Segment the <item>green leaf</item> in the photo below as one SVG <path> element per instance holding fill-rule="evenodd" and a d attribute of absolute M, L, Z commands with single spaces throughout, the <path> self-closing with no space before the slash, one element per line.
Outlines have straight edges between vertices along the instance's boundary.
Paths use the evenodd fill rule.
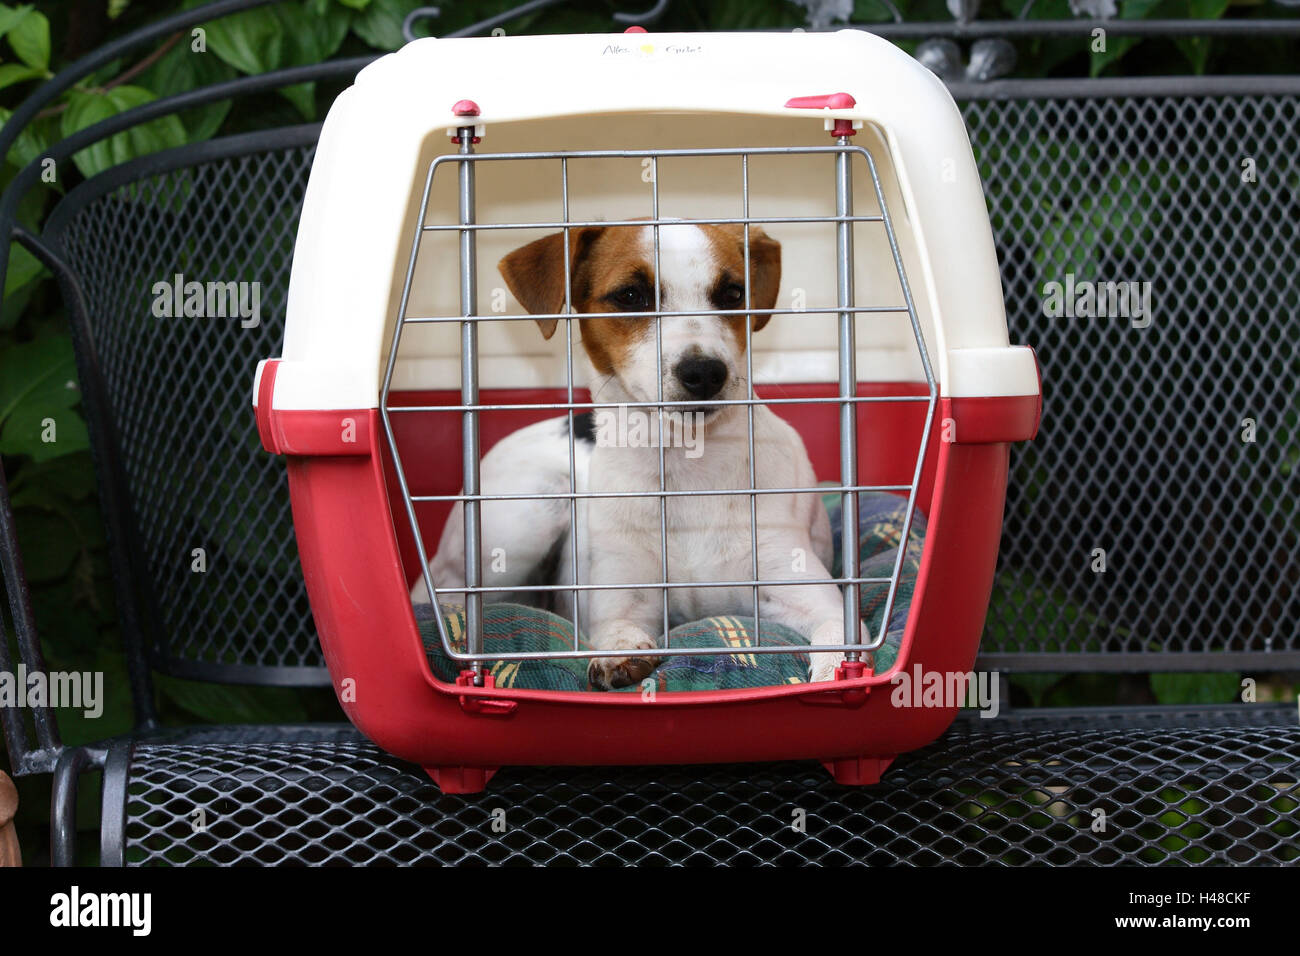
<path fill-rule="evenodd" d="M 2 64 L 0 68 L 0 89 L 25 81 L 45 76 L 46 71 L 38 68 L 17 64 Z"/>
<path fill-rule="evenodd" d="M 15 291 L 42 274 L 45 267 L 24 247 L 13 241 L 10 248 L 10 257 L 4 284 L 5 288 L 4 295 L 7 300 Z"/>
<path fill-rule="evenodd" d="M 77 502 L 85 500 L 96 490 L 92 463 L 88 454 L 78 454 L 65 456 L 40 463 L 31 463 L 24 465 L 12 483 L 11 488 L 19 488 L 12 494 L 13 507 L 45 507 L 49 509 L 66 501 Z"/>
<path fill-rule="evenodd" d="M 289 100 L 302 115 L 305 119 L 310 120 L 315 117 L 315 83 L 305 83 L 283 88 L 278 93 Z"/>
<path fill-rule="evenodd" d="M 189 142 L 199 142 L 212 138 L 218 132 L 230 110 L 232 105 L 229 100 L 205 105 L 186 112 L 184 120 L 188 133 Z"/>
<path fill-rule="evenodd" d="M 164 149 L 183 145 L 186 140 L 185 127 L 176 115 L 168 115 L 131 128 L 78 152 L 73 159 L 85 177 L 89 177 L 134 158 Z M 90 93 L 75 91 L 70 95 L 70 106 L 63 116 L 62 129 L 65 137 L 105 119 L 152 101 L 157 98 L 150 91 L 134 86 L 120 86 L 107 91 Z"/>
<path fill-rule="evenodd" d="M 0 36 L 4 36 L 16 25 L 33 9 L 31 5 L 25 5 L 11 8 L 6 5 L 0 4 Z"/>
<path fill-rule="evenodd" d="M 27 306 L 37 287 L 37 283 L 27 283 L 4 297 L 3 306 L 0 310 L 0 332 L 8 331 L 14 328 L 25 314 Z"/>
<path fill-rule="evenodd" d="M 315 64 L 327 60 L 337 52 L 348 32 L 353 15 L 351 11 L 334 7 L 329 9 L 324 15 L 316 14 L 305 7 L 290 4 L 277 6 L 272 9 L 283 25 L 286 39 L 286 59 L 285 66 Z"/>
<path fill-rule="evenodd" d="M 106 546 L 106 540 L 104 532 L 104 522 L 96 501 L 94 499 L 72 504 L 68 510 L 78 531 L 82 545 L 87 548 L 102 548 Z"/>
<path fill-rule="evenodd" d="M 849 21 L 855 23 L 876 22 L 893 20 L 891 12 L 880 0 L 856 0 L 853 5 L 853 9 Z M 900 11 L 906 16 L 906 11 L 900 7 Z M 835 21 L 836 26 L 841 25 L 840 21 Z"/>
<path fill-rule="evenodd" d="M 67 137 L 80 130 L 111 117 L 118 112 L 114 105 L 114 101 L 106 94 L 85 92 L 74 90 L 70 93 L 68 109 L 63 113 L 62 128 L 63 135 Z"/>
<path fill-rule="evenodd" d="M 66 335 L 53 335 L 5 348 L 0 354 L 0 422 L 5 419 L 22 405 L 33 401 L 60 409 L 73 407 L 80 398 L 75 386 L 76 372 L 71 339 Z"/>
<path fill-rule="evenodd" d="M 281 21 L 271 9 L 257 8 L 204 24 L 207 35 L 208 48 L 222 60 L 242 73 L 252 75 L 277 69 L 281 65 L 284 42 L 284 31 Z"/>
<path fill-rule="evenodd" d="M 38 120 L 30 123 L 20 132 L 12 147 L 7 160 L 12 164 L 19 167 L 26 166 L 43 152 L 50 137 L 43 135 L 44 130 L 50 127 L 55 121 L 48 119 L 43 121 Z M 6 124 L 13 113 L 9 109 L 0 108 L 0 125 Z"/>
<path fill-rule="evenodd" d="M 0 429 L 0 453 L 12 455 L 28 455 L 37 462 L 89 449 L 89 438 L 85 423 L 77 412 L 71 409 L 43 409 L 34 405 L 24 405 L 8 417 Z M 45 440 L 52 435 L 54 440 Z"/>
<path fill-rule="evenodd" d="M 1175 44 L 1187 59 L 1194 73 L 1199 75 L 1204 73 L 1210 47 L 1210 38 L 1189 36 L 1175 39 Z M 1193 19 L 1220 19 L 1230 6 L 1231 0 L 1190 0 L 1188 12 Z"/>
<path fill-rule="evenodd" d="M 32 601 L 37 628 L 44 641 L 52 649 L 46 662 L 56 669 L 76 669 L 94 660 L 99 646 L 98 621 L 86 603 L 78 598 L 77 570 L 72 574 L 57 583 L 34 589 Z M 73 564 L 78 568 L 88 565 L 89 557 L 83 552 Z"/>
<path fill-rule="evenodd" d="M 129 731 L 133 725 L 133 712 L 129 678 L 122 655 L 104 647 L 86 670 L 103 675 L 99 699 L 101 710 L 97 717 L 87 717 L 85 708 L 58 708 L 56 712 L 60 732 L 65 744 L 73 746 L 107 739 Z"/>
<path fill-rule="evenodd" d="M 405 44 L 405 38 L 402 32 L 402 23 L 409 8 L 398 0 L 372 0 L 353 24 L 353 31 L 371 46 L 379 49 L 394 50 Z"/>
<path fill-rule="evenodd" d="M 1090 73 L 1094 77 L 1099 75 L 1112 63 L 1116 62 L 1130 50 L 1141 42 L 1141 38 L 1131 37 L 1117 37 L 1108 39 L 1106 51 L 1102 53 L 1090 53 L 1091 58 Z M 1150 17 L 1165 0 L 1124 0 L 1120 3 L 1119 15 L 1121 19 L 1144 19 Z"/>
<path fill-rule="evenodd" d="M 51 336 L 5 349 L 0 355 L 0 453 L 16 455 L 28 455 L 36 461 L 43 461 L 89 448 L 85 423 L 73 408 L 80 399 L 70 341 L 66 336 Z"/>
<path fill-rule="evenodd" d="M 139 77 L 138 84 L 152 90 L 160 99 L 232 79 L 237 73 L 216 56 L 193 52 L 188 42 L 175 45 L 156 65 Z M 198 142 L 211 138 L 219 129 L 231 109 L 231 101 L 223 100 L 184 110 L 178 114 L 187 131 L 187 142 Z"/>
<path fill-rule="evenodd" d="M 42 510 L 23 509 L 16 511 L 15 519 L 26 575 L 29 581 L 36 584 L 59 579 L 71 568 L 81 549 L 74 529 L 68 518 Z"/>
<path fill-rule="evenodd" d="M 1236 673 L 1196 673 L 1177 672 L 1173 673 L 1153 673 L 1150 677 L 1151 687 L 1160 704 L 1203 704 L 1231 702 L 1238 698 L 1241 690 L 1241 676 Z"/>
<path fill-rule="evenodd" d="M 351 9 L 361 11 L 365 10 L 371 2 L 371 0 L 337 0 L 340 4 Z"/>
<path fill-rule="evenodd" d="M 44 71 L 48 69 L 50 56 L 50 35 L 48 19 L 42 14 L 30 8 L 25 15 L 7 31 L 7 37 L 10 45 L 20 60 L 27 65 Z"/>

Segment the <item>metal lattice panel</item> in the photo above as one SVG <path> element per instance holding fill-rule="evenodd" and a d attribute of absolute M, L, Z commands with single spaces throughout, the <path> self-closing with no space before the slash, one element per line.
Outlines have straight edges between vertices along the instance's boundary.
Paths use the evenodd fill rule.
<path fill-rule="evenodd" d="M 298 147 L 217 160 L 158 174 L 125 184 L 72 213 L 60 237 L 70 262 L 79 275 L 115 421 L 140 540 L 162 622 L 159 660 L 244 667 L 316 667 L 323 666 L 299 565 L 282 460 L 261 451 L 249 406 L 249 380 L 258 359 L 279 351 L 284 333 L 284 310 L 294 238 L 314 148 Z M 153 312 L 155 282 L 173 283 L 176 272 L 188 281 L 257 282 L 260 288 L 260 323 L 245 329 L 238 318 L 200 317 L 159 318 Z M 194 548 L 204 548 L 205 572 L 193 571 Z"/>
<path fill-rule="evenodd" d="M 126 860 L 130 864 L 184 863 L 664 864 L 827 864 L 1220 863 L 1294 863 L 1300 856 L 1300 731 L 1289 708 L 1243 705 L 1175 715 L 1125 712 L 962 720 L 937 744 L 901 759 L 876 788 L 841 788 L 813 763 L 752 766 L 502 770 L 484 795 L 443 796 L 418 769 L 399 763 L 360 739 L 292 744 L 138 743 L 130 762 Z M 504 810 L 504 832 L 493 831 L 497 810 Z"/>
<path fill-rule="evenodd" d="M 495 229 L 561 229 L 567 247 L 571 228 L 613 227 L 653 229 L 653 296 L 637 310 L 592 311 L 575 309 L 566 260 L 562 308 L 552 316 L 532 310 L 517 320 L 564 322 L 572 351 L 571 315 L 599 316 L 652 321 L 656 338 L 662 338 L 662 321 L 675 316 L 700 314 L 674 311 L 661 302 L 660 231 L 685 225 L 731 224 L 743 226 L 744 299 L 727 309 L 736 313 L 806 315 L 807 308 L 775 309 L 751 301 L 750 278 L 754 274 L 750 251 L 750 228 L 777 222 L 835 225 L 835 244 L 823 252 L 834 255 L 837 265 L 837 302 L 817 311 L 839 317 L 841 343 L 838 350 L 839 398 L 781 399 L 794 404 L 840 404 L 841 430 L 838 433 L 842 464 L 839 487 L 825 487 L 821 491 L 839 491 L 844 516 L 840 553 L 845 557 L 843 576 L 797 576 L 784 584 L 833 585 L 843 591 L 843 643 L 819 642 L 824 648 L 844 647 L 850 660 L 856 660 L 860 587 L 865 584 L 888 584 L 879 632 L 865 644 L 867 651 L 879 647 L 886 637 L 903 566 L 905 546 L 899 551 L 889 578 L 859 577 L 856 549 L 843 546 L 845 540 L 857 540 L 858 492 L 904 490 L 902 486 L 857 486 L 857 427 L 853 402 L 926 402 L 926 411 L 906 497 L 907 507 L 899 538 L 906 540 L 913 518 L 937 401 L 937 387 L 875 162 L 870 151 L 839 135 L 834 146 L 712 147 L 663 150 L 557 151 L 524 153 L 474 154 L 470 128 L 460 129 L 460 152 L 437 157 L 429 166 L 380 396 L 381 414 L 402 492 L 402 502 L 412 527 L 423 579 L 431 603 L 440 603 L 415 502 L 454 500 L 462 510 L 465 540 L 464 583 L 449 590 L 464 605 L 468 652 L 454 649 L 443 616 L 434 615 L 444 652 L 475 667 L 482 646 L 482 604 L 493 592 L 524 591 L 565 593 L 565 583 L 512 583 L 509 586 L 482 586 L 482 511 L 502 489 L 480 487 L 479 416 L 493 405 L 480 403 L 477 347 L 479 325 L 502 316 L 479 313 L 476 292 L 478 231 Z M 678 588 L 752 588 L 752 607 L 756 623 L 760 618 L 760 582 L 774 583 L 773 575 L 759 576 L 759 530 L 754 503 L 760 488 L 772 493 L 773 485 L 757 485 L 753 407 L 748 416 L 749 487 L 699 487 L 700 478 L 675 483 L 688 487 L 670 487 L 665 473 L 664 415 L 683 415 L 690 407 L 769 406 L 769 401 L 755 397 L 750 322 L 746 320 L 744 398 L 714 393 L 694 397 L 664 395 L 663 372 L 654 402 L 629 402 L 630 395 L 599 402 L 572 403 L 576 377 L 571 357 L 567 369 L 568 402 L 512 404 L 511 409 L 567 411 L 569 460 L 573 462 L 575 441 L 574 411 L 599 414 L 629 408 L 658 410 L 660 448 L 658 488 L 623 489 L 618 494 L 652 498 L 657 490 L 661 543 L 658 568 L 646 567 L 639 576 L 578 580 L 578 535 L 568 535 L 575 577 L 569 583 L 584 588 L 588 600 L 594 600 L 598 591 L 658 590 L 662 599 L 662 646 L 669 646 L 669 580 Z M 688 581 L 669 573 L 668 521 L 670 495 L 715 501 L 729 495 L 750 499 L 748 579 L 707 580 L 717 575 L 691 576 Z M 443 408 L 390 405 L 391 388 L 404 330 L 411 325 L 453 323 L 461 328 L 462 404 Z M 462 495 L 413 495 L 392 426 L 392 414 L 412 411 L 466 411 Z M 859 313 L 906 313 L 925 380 L 926 395 L 856 396 L 854 324 Z M 476 167 L 483 163 L 553 162 L 558 168 L 563 221 L 476 223 Z M 815 155 L 833 158 L 836 216 L 751 217 L 750 161 L 756 157 L 785 160 Z M 607 163 L 633 158 L 650 164 L 650 217 L 633 221 L 583 221 L 570 219 L 570 162 Z M 658 169 L 661 160 L 731 159 L 740 171 L 740 216 L 724 219 L 661 218 Z M 423 241 L 430 232 L 460 233 L 460 315 L 413 315 L 408 310 Z M 858 303 L 851 277 L 854 274 L 853 227 L 858 222 L 876 223 L 887 236 L 904 305 L 888 305 L 878 297 L 872 304 Z M 458 219 L 453 224 L 430 216 L 430 193 L 440 167 L 455 175 L 459 193 Z M 561 657 L 616 656 L 624 651 L 597 645 L 595 650 L 579 649 L 580 610 L 571 610 L 574 632 L 572 651 L 518 651 L 494 656 L 494 661 Z M 860 156 L 879 212 L 854 215 L 852 184 L 854 166 Z M 571 528 L 579 525 L 578 502 L 612 497 L 601 491 L 578 491 L 577 469 L 569 465 Z M 715 654 L 719 647 L 674 648 L 679 655 Z M 755 649 L 797 653 L 797 647 L 764 647 Z M 628 608 L 616 616 L 637 618 Z M 576 606 L 580 591 L 571 592 Z"/>
<path fill-rule="evenodd" d="M 1296 96 L 974 101 L 963 106 L 989 202 L 1002 270 L 1012 340 L 1035 346 L 1044 379 L 1044 420 L 1037 440 L 1015 449 L 997 582 L 982 650 L 987 654 L 1300 651 L 1300 430 L 1295 397 L 1300 391 L 1300 342 L 1294 323 L 1300 256 L 1300 113 Z M 1089 281 L 1151 281 L 1152 318 L 1146 329 L 1121 318 L 1049 318 L 1044 315 L 1044 285 L 1068 274 Z M 1091 571 L 1096 547 L 1106 550 L 1107 573 Z M 1246 418 L 1257 423 L 1256 443 L 1242 441 Z"/>

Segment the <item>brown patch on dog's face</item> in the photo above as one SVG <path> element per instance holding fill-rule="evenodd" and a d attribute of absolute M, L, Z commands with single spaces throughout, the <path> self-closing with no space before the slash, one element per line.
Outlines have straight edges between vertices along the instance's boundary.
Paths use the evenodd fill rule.
<path fill-rule="evenodd" d="M 718 262 L 718 279 L 712 298 L 720 310 L 744 309 L 744 226 L 739 223 L 701 226 L 710 236 Z M 779 242 L 770 238 L 759 226 L 750 225 L 749 230 L 750 290 L 749 308 L 774 309 L 781 279 L 781 251 Z M 746 315 L 728 314 L 722 317 L 731 329 L 743 351 L 745 344 Z M 748 317 L 756 333 L 770 321 L 771 315 L 762 314 Z"/>
<path fill-rule="evenodd" d="M 587 227 L 570 231 L 570 299 L 574 313 L 645 312 L 654 309 L 654 280 L 652 263 L 646 261 L 641 240 L 642 227 Z M 564 310 L 563 233 L 557 233 L 519 248 L 502 259 L 498 267 L 513 294 L 530 313 L 558 313 Z M 579 324 L 581 340 L 598 372 L 611 374 L 633 342 L 644 334 L 653 321 L 649 318 L 600 317 L 583 319 Z M 538 319 L 544 337 L 550 339 L 557 327 L 556 319 Z"/>
<path fill-rule="evenodd" d="M 646 255 L 643 227 L 607 227 L 575 275 L 575 309 L 583 313 L 620 312 L 649 312 L 655 309 L 653 254 Z M 579 324 L 582 342 L 596 370 L 602 374 L 612 374 L 623 365 L 628 352 L 636 341 L 653 332 L 653 319 L 649 317 L 598 316 L 584 319 Z"/>

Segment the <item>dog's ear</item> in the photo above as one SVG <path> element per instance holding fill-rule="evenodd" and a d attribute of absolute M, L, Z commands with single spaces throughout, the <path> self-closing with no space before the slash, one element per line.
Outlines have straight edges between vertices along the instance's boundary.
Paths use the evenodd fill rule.
<path fill-rule="evenodd" d="M 770 237 L 759 226 L 751 225 L 749 229 L 750 279 L 750 305 L 756 309 L 775 309 L 781 276 L 781 244 Z M 742 224 L 728 224 L 725 228 L 732 231 L 743 255 L 744 247 L 744 228 Z M 767 324 L 772 316 L 765 314 L 751 317 L 753 330 L 758 331 Z"/>
<path fill-rule="evenodd" d="M 751 303 L 753 308 L 768 309 L 775 308 L 781 277 L 781 244 L 770 237 L 760 228 L 750 226 L 750 259 Z M 766 325 L 772 316 L 766 314 L 753 317 L 753 330 L 757 331 Z"/>
<path fill-rule="evenodd" d="M 498 268 L 511 292 L 530 314 L 561 313 L 565 304 L 565 246 L 563 233 L 555 233 L 518 248 L 501 259 Z M 604 227 L 584 227 L 570 229 L 568 254 L 570 283 L 574 280 L 578 267 Z M 538 324 L 545 339 L 549 339 L 554 333 L 558 319 L 538 319 Z"/>

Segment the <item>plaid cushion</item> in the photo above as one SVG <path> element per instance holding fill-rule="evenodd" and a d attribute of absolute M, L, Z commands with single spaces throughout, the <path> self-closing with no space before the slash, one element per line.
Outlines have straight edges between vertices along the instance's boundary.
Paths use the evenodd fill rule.
<path fill-rule="evenodd" d="M 859 577 L 891 577 L 898 558 L 898 550 L 907 511 L 907 499 L 887 492 L 865 492 L 858 495 L 859 553 Z M 898 586 L 885 643 L 876 651 L 875 668 L 879 673 L 893 666 L 902 639 L 919 569 L 927 520 L 918 508 L 914 514 L 900 572 Z M 887 583 L 869 583 L 860 585 L 859 599 L 862 615 L 872 639 L 879 633 L 888 591 Z M 843 566 L 840 545 L 842 525 L 841 498 L 838 493 L 828 493 L 822 497 L 830 519 L 836 549 L 831 570 L 834 577 L 842 576 Z"/>
<path fill-rule="evenodd" d="M 704 690 L 753 687 L 806 681 L 809 662 L 806 654 L 752 654 L 686 655 L 669 653 L 653 674 L 658 690 Z M 491 659 L 493 652 L 572 651 L 574 647 L 572 622 L 539 608 L 504 603 L 484 605 L 484 658 Z M 586 658 L 492 661 L 490 669 L 497 686 L 553 690 L 589 690 Z M 730 646 L 740 651 L 753 646 L 753 618 L 733 616 L 717 616 L 679 626 L 669 632 L 669 648 Z M 416 618 L 433 673 L 440 679 L 453 682 L 462 665 L 445 654 L 429 604 L 416 606 Z M 761 628 L 762 646 L 807 646 L 807 640 L 792 629 L 766 621 Z M 466 650 L 463 607 L 442 606 L 453 647 L 460 653 Z M 639 685 L 619 690 L 640 692 Z M 584 638 L 578 648 L 588 648 Z"/>
<path fill-rule="evenodd" d="M 668 654 L 652 675 L 658 691 L 731 689 L 805 682 L 809 665 L 808 654 L 743 653 L 755 645 L 753 617 L 716 616 L 678 626 L 669 633 L 669 648 L 730 646 L 734 652 L 712 655 Z M 495 653 L 570 651 L 575 648 L 572 622 L 547 611 L 513 604 L 487 604 L 484 608 L 484 658 L 491 660 Z M 859 493 L 859 577 L 888 577 L 893 573 L 906 512 L 906 499 L 887 493 Z M 492 661 L 491 671 L 497 686 L 552 690 L 589 690 L 586 658 Z M 894 664 L 903 633 L 918 571 L 926 521 L 919 511 L 914 515 L 886 642 L 876 651 L 875 668 L 881 672 Z M 461 665 L 445 654 L 430 604 L 416 606 L 416 618 L 433 674 L 443 681 L 453 682 Z M 860 590 L 861 609 L 872 637 L 878 634 L 889 585 L 864 583 Z M 761 646 L 808 646 L 807 637 L 774 622 L 761 622 Z M 831 574 L 842 574 L 840 495 L 829 492 L 823 499 L 829 515 L 836 547 Z M 463 607 L 442 606 L 453 648 L 458 652 L 466 651 Z M 641 686 L 620 689 L 624 692 L 641 692 Z M 584 636 L 576 646 L 587 649 Z"/>

